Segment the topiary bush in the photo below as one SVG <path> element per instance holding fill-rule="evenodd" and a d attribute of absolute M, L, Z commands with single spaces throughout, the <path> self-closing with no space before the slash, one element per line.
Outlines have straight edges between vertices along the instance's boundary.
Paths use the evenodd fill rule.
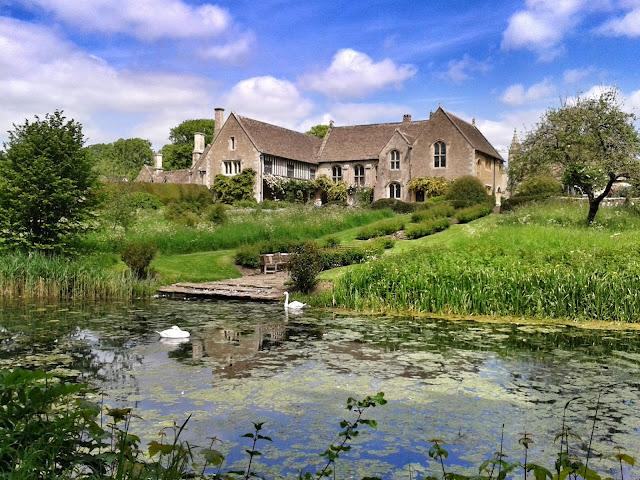
<path fill-rule="evenodd" d="M 313 242 L 306 242 L 292 257 L 288 265 L 290 277 L 295 289 L 303 293 L 309 293 L 315 286 L 317 282 L 316 276 L 322 271 L 324 265 L 323 258 L 321 251 L 317 244 Z"/>
<path fill-rule="evenodd" d="M 456 208 L 464 208 L 469 206 L 491 202 L 491 196 L 486 192 L 486 188 L 478 178 L 469 175 L 461 177 L 452 182 L 447 192 L 446 197 L 452 204 Z"/>
<path fill-rule="evenodd" d="M 549 176 L 533 176 L 522 181 L 517 190 L 516 195 L 519 196 L 548 195 L 548 196 L 555 195 L 560 195 L 562 192 L 562 184 L 554 178 Z"/>
<path fill-rule="evenodd" d="M 156 249 L 154 245 L 150 242 L 136 241 L 132 241 L 124 246 L 122 251 L 121 258 L 125 264 L 129 267 L 133 275 L 139 279 L 144 279 L 148 277 L 150 272 L 149 266 L 155 255 Z"/>

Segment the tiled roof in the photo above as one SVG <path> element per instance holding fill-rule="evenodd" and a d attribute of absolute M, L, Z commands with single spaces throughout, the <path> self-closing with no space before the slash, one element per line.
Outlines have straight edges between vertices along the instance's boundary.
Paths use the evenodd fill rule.
<path fill-rule="evenodd" d="M 356 160 L 377 159 L 382 149 L 391 138 L 396 130 L 400 131 L 411 143 L 425 127 L 428 121 L 424 121 L 405 122 L 337 127 L 333 127 L 330 131 L 326 144 L 321 153 L 320 161 L 324 162 Z"/>
<path fill-rule="evenodd" d="M 190 183 L 189 169 L 163 171 L 159 172 L 148 166 L 144 166 L 134 181 L 137 182 L 173 183 L 177 183 L 186 184 Z"/>
<path fill-rule="evenodd" d="M 315 163 L 317 153 L 322 142 L 322 140 L 316 137 L 252 119 L 235 114 L 235 116 L 254 142 L 256 147 L 260 152 L 289 159 Z"/>
<path fill-rule="evenodd" d="M 467 139 L 475 149 L 495 158 L 502 159 L 501 156 L 478 129 L 473 125 L 448 112 L 442 110 L 450 119 Z"/>

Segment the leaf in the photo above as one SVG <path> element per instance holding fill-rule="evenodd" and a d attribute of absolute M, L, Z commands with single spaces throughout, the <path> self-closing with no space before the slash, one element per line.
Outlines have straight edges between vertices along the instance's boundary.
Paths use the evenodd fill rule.
<path fill-rule="evenodd" d="M 148 451 L 150 456 L 152 457 L 159 453 L 162 455 L 167 455 L 173 452 L 176 446 L 169 444 L 161 444 L 154 440 L 154 441 L 150 442 L 148 446 Z"/>
<path fill-rule="evenodd" d="M 273 442 L 273 441 L 270 437 L 261 435 L 260 436 L 259 434 L 257 438 L 259 439 L 268 441 Z"/>
<path fill-rule="evenodd" d="M 203 449 L 202 452 L 206 461 L 214 466 L 219 466 L 224 462 L 225 457 L 222 453 L 217 450 L 213 449 Z"/>
<path fill-rule="evenodd" d="M 545 480 L 547 477 L 551 479 L 553 476 L 551 472 L 547 469 L 536 464 L 527 464 L 527 471 L 533 471 L 534 476 L 536 480 Z"/>

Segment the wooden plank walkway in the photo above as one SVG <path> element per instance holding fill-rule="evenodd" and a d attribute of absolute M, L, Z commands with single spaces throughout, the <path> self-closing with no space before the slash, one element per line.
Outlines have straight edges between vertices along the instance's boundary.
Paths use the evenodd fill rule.
<path fill-rule="evenodd" d="M 285 272 L 279 272 L 274 274 L 250 275 L 239 278 L 215 282 L 192 283 L 184 282 L 158 288 L 159 295 L 207 298 L 217 298 L 238 299 L 260 301 L 278 301 L 282 299 L 286 290 L 284 283 L 289 277 Z"/>

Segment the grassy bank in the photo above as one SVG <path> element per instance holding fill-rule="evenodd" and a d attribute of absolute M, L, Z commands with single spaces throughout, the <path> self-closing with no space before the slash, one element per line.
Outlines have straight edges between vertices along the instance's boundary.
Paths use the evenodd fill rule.
<path fill-rule="evenodd" d="M 441 314 L 507 316 L 541 318 L 587 319 L 632 322 L 640 321 L 640 241 L 637 237 L 640 221 L 637 209 L 604 208 L 598 215 L 599 224 L 591 228 L 583 227 L 584 207 L 561 203 L 525 207 L 506 215 L 488 217 L 468 225 L 457 225 L 445 233 L 412 242 L 403 242 L 389 254 L 369 264 L 348 268 L 342 276 L 336 279 L 332 292 L 326 292 L 311 300 L 316 305 L 335 305 L 361 311 L 429 312 Z"/>

